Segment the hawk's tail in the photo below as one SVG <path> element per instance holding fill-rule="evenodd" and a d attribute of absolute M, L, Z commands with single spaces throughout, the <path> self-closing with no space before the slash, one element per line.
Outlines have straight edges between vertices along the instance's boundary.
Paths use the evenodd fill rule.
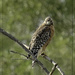
<path fill-rule="evenodd" d="M 32 62 L 32 66 L 33 68 L 35 64 L 35 60 L 33 60 Z"/>
<path fill-rule="evenodd" d="M 32 56 L 32 60 L 33 58 L 32 62 L 32 66 L 33 68 L 36 62 L 37 56 Z"/>

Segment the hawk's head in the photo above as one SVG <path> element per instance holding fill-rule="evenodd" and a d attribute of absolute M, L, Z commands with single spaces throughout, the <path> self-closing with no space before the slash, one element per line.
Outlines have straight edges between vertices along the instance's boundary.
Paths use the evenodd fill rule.
<path fill-rule="evenodd" d="M 47 17 L 44 21 L 45 25 L 50 25 L 48 26 L 53 25 L 53 23 L 51 17 Z"/>

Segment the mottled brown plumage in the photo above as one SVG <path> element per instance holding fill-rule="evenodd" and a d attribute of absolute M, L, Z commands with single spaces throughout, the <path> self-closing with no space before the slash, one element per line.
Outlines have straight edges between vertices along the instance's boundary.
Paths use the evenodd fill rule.
<path fill-rule="evenodd" d="M 45 49 L 51 40 L 54 34 L 54 28 L 52 20 L 50 17 L 47 17 L 43 23 L 42 22 L 42 26 L 41 24 L 38 29 L 35 31 L 33 35 L 30 43 L 29 50 L 32 50 L 30 51 L 34 54 L 35 58 L 33 59 L 36 59 Z"/>

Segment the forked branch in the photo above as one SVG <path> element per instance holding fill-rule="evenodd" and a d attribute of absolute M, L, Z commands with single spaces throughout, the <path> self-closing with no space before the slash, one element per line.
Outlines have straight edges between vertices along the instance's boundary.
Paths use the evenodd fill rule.
<path fill-rule="evenodd" d="M 0 32 L 11 39 L 12 40 L 16 42 L 28 53 L 33 56 L 33 54 L 28 50 L 26 46 L 21 43 L 20 41 L 10 34 L 1 28 L 0 27 Z M 36 59 L 36 61 L 42 68 L 47 74 L 48 75 L 49 73 L 49 72 L 40 61 Z M 25 55 L 25 57 L 26 57 L 26 56 Z"/>
<path fill-rule="evenodd" d="M 52 69 L 52 70 L 49 75 L 52 75 L 56 68 L 57 68 L 57 69 L 60 73 L 61 75 L 65 75 L 63 71 L 61 69 L 56 62 L 49 58 L 47 55 L 43 54 L 41 56 L 47 60 L 54 65 Z"/>
<path fill-rule="evenodd" d="M 57 63 L 56 63 L 47 56 L 45 55 L 46 56 L 42 56 L 54 65 L 51 71 L 49 72 L 45 66 L 44 68 L 44 66 L 37 58 L 36 61 L 42 68 L 46 73 L 48 75 L 52 75 L 56 68 L 57 68 L 61 75 L 66 75 L 64 73 L 60 68 Z M 16 42 L 28 53 L 33 56 L 33 54 L 29 51 L 27 46 L 23 44 L 17 39 L 13 36 L 1 28 L 0 27 L 0 32 L 4 35 L 8 37 L 12 40 Z M 19 52 L 12 51 L 12 52 L 17 54 L 22 55 L 27 58 L 28 57 L 26 55 L 18 53 Z M 28 59 L 32 60 L 32 58 L 28 58 Z"/>

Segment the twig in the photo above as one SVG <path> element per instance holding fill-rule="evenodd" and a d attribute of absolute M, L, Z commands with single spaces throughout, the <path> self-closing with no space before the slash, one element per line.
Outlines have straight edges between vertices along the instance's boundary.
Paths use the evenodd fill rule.
<path fill-rule="evenodd" d="M 25 54 L 19 53 L 15 51 L 10 51 L 10 52 L 21 55 L 25 57 L 27 59 L 33 60 L 31 59 L 33 58 L 28 58 Z"/>
<path fill-rule="evenodd" d="M 54 65 L 50 73 L 48 74 L 51 75 L 54 73 L 54 72 L 56 68 L 57 64 L 55 65 Z"/>
<path fill-rule="evenodd" d="M 10 52 L 21 55 L 27 58 L 27 56 L 23 54 L 19 53 L 15 51 L 10 51 Z"/>
<path fill-rule="evenodd" d="M 36 59 L 36 61 L 35 62 L 39 64 L 42 68 L 44 71 L 47 71 L 45 72 L 49 75 L 49 72 L 40 61 Z M 34 60 L 32 58 L 28 58 L 26 55 L 19 53 L 15 51 L 10 51 L 13 53 L 21 55 L 25 57 L 26 57 L 26 59 Z"/>
<path fill-rule="evenodd" d="M 0 27 L 0 32 L 8 37 L 19 44 L 26 52 L 33 56 L 33 54 L 24 46 L 26 45 L 23 45 L 20 41 L 10 34 L 1 28 Z M 36 61 L 42 68 L 48 75 L 49 73 L 49 72 L 40 61 L 36 59 Z"/>
<path fill-rule="evenodd" d="M 27 59 L 15 58 L 10 59 L 13 60 L 25 60 Z"/>

